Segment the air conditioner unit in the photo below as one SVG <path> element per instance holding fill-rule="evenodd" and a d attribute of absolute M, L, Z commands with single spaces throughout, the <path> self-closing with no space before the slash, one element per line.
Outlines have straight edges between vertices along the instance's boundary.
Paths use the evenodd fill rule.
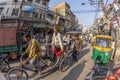
<path fill-rule="evenodd" d="M 18 2 L 18 0 L 14 0 L 14 2 Z"/>

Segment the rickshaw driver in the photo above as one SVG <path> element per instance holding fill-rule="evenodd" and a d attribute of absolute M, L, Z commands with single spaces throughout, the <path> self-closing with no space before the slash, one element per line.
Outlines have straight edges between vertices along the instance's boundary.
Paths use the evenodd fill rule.
<path fill-rule="evenodd" d="M 23 66 L 29 64 L 27 63 L 33 64 L 37 62 L 35 61 L 39 58 L 43 57 L 41 46 L 38 41 L 34 39 L 30 39 L 30 35 L 29 34 L 25 34 L 23 37 L 24 40 L 29 43 L 29 44 L 26 50 L 20 58 L 21 59 L 22 59 L 24 55 L 28 54 L 28 58 L 24 61 L 20 63 L 20 66 Z M 36 72 L 37 73 L 38 73 L 37 69 Z M 36 69 L 36 68 L 35 67 L 35 69 Z"/>

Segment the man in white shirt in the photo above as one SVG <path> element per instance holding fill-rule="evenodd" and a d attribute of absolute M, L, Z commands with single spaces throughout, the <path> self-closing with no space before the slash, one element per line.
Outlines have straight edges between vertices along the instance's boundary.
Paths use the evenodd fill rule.
<path fill-rule="evenodd" d="M 70 34 L 68 34 L 66 33 L 63 38 L 64 44 L 64 45 L 68 45 L 70 41 Z"/>
<path fill-rule="evenodd" d="M 56 49 L 60 48 L 62 53 L 63 51 L 63 44 L 62 40 L 61 35 L 59 32 L 58 28 L 56 27 L 54 27 L 54 31 L 52 39 L 52 52 L 51 57 L 53 58 L 54 57 L 55 49 Z M 58 57 L 59 57 L 59 56 L 58 55 Z"/>

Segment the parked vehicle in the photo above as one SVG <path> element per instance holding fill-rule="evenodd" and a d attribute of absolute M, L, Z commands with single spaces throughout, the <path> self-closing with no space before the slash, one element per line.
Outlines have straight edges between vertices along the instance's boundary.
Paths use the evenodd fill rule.
<path fill-rule="evenodd" d="M 87 75 L 86 80 L 120 80 L 120 67 L 115 68 L 111 69 L 103 68 L 97 68 L 99 72 L 100 69 L 103 71 L 102 73 L 95 76 L 93 76 L 93 73 L 92 75 L 90 74 L 89 73 L 90 77 L 88 77 Z M 106 72 L 107 72 L 107 73 L 106 74 Z M 104 75 L 104 73 L 105 73 L 105 74 Z M 92 76 L 92 77 L 91 78 L 91 76 Z"/>
<path fill-rule="evenodd" d="M 102 80 L 105 75 L 107 74 L 108 70 L 108 68 L 101 66 L 97 63 L 95 63 L 95 64 L 92 68 L 91 70 L 85 78 L 85 80 Z"/>
<path fill-rule="evenodd" d="M 104 77 L 103 80 L 120 80 L 120 67 L 116 67 L 118 68 L 115 68 L 109 71 L 109 74 Z"/>
<path fill-rule="evenodd" d="M 93 53 L 92 57 L 95 62 L 97 60 L 98 62 L 97 58 L 98 59 L 97 57 L 99 56 L 99 62 L 101 63 L 105 63 L 109 62 L 111 54 L 112 49 L 111 46 L 112 40 L 111 36 L 103 35 L 97 35 L 95 39 L 94 45 L 93 48 Z"/>

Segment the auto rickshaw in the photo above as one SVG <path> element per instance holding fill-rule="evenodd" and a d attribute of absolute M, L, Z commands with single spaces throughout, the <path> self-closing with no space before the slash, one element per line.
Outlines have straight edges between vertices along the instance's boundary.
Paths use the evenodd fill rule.
<path fill-rule="evenodd" d="M 101 63 L 103 63 L 103 64 L 108 62 L 110 58 L 112 50 L 111 46 L 112 44 L 112 37 L 111 36 L 103 35 L 97 35 L 94 41 L 93 52 L 93 53 L 92 57 L 94 61 Z"/>

